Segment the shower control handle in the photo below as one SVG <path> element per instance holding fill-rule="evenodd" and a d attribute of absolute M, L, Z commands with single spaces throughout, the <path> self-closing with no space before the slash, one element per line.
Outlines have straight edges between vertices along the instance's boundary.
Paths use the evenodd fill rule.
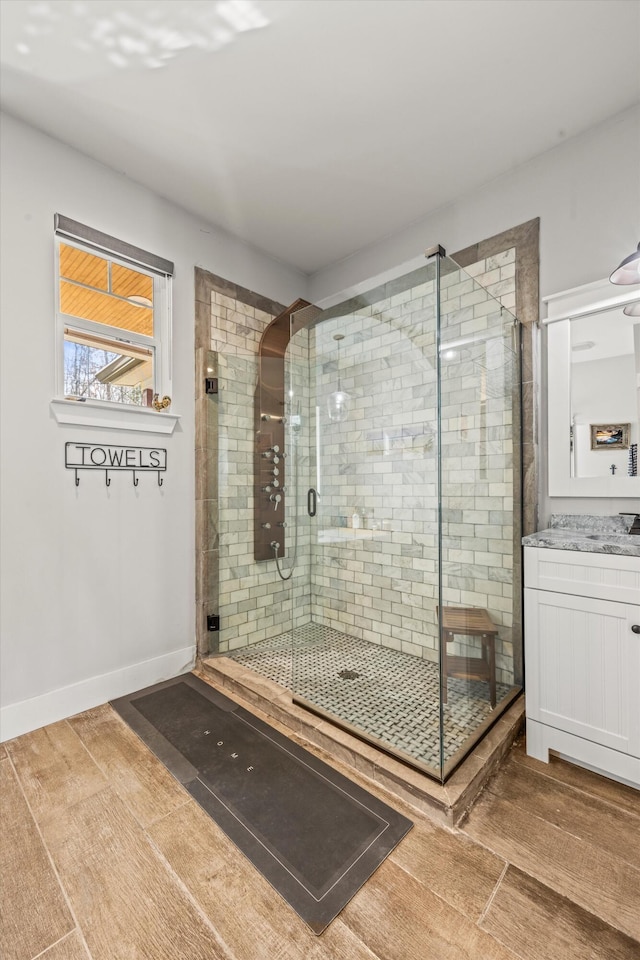
<path fill-rule="evenodd" d="M 273 488 L 269 485 L 262 487 L 262 492 L 267 493 L 271 493 L 272 489 Z"/>
<path fill-rule="evenodd" d="M 632 632 L 637 633 L 635 634 L 640 634 L 640 624 L 633 624 L 631 628 Z"/>
<path fill-rule="evenodd" d="M 280 494 L 271 494 L 269 498 L 270 501 L 274 503 L 274 510 L 277 510 L 280 502 L 282 498 Z"/>

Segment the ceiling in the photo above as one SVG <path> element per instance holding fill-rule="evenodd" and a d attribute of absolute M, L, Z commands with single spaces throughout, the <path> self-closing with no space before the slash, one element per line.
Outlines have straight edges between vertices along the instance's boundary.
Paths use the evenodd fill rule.
<path fill-rule="evenodd" d="M 310 274 L 396 232 L 447 203 L 640 100 L 640 2 L 632 0 L 262 0 L 1 0 L 1 104 L 9 111 L 283 261 Z"/>

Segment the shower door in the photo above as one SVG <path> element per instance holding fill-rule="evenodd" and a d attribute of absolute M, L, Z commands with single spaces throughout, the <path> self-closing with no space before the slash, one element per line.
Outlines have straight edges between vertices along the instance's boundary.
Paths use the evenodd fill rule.
<path fill-rule="evenodd" d="M 300 479 L 296 516 L 298 528 L 298 562 L 308 563 L 308 600 L 295 612 L 292 633 L 292 689 L 296 701 L 440 778 L 439 642 L 436 609 L 438 602 L 438 567 L 436 267 L 432 261 L 423 268 L 333 309 L 295 314 L 287 359 L 290 430 L 296 430 L 295 457 Z"/>

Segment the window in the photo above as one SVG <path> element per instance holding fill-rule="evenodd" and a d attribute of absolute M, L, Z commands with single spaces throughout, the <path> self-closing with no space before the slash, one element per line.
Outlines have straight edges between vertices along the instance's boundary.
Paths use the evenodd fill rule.
<path fill-rule="evenodd" d="M 170 285 L 174 264 L 62 216 L 56 214 L 57 326 L 59 350 L 58 394 L 66 399 L 109 402 L 150 408 L 155 393 L 170 395 Z"/>

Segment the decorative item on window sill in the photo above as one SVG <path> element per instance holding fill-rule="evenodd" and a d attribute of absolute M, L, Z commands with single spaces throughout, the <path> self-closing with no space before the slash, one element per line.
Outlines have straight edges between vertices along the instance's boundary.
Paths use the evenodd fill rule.
<path fill-rule="evenodd" d="M 152 405 L 155 410 L 159 412 L 169 408 L 171 404 L 171 397 L 164 395 L 161 400 L 158 393 L 155 393 L 153 397 Z"/>
<path fill-rule="evenodd" d="M 105 475 L 105 484 L 108 488 L 111 484 L 110 472 L 119 471 L 128 471 L 132 473 L 133 486 L 137 487 L 140 483 L 136 473 L 156 472 L 158 486 L 162 486 L 164 481 L 160 474 L 167 470 L 167 448 L 154 448 L 68 442 L 65 445 L 65 468 L 75 470 L 75 487 L 80 485 L 79 470 L 103 470 Z"/>

